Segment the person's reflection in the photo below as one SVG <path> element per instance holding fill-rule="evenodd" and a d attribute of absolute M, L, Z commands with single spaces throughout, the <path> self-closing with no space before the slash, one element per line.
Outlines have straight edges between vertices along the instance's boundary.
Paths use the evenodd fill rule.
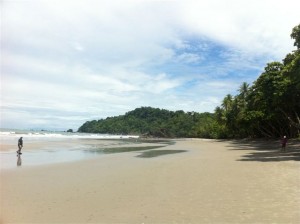
<path fill-rule="evenodd" d="M 21 156 L 19 153 L 17 156 L 17 166 L 21 166 L 22 165 L 22 161 Z"/>

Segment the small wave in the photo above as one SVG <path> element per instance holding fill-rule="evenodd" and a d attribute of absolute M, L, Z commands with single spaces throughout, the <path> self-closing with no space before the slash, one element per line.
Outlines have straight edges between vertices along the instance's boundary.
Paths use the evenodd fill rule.
<path fill-rule="evenodd" d="M 15 132 L 0 132 L 1 135 L 10 135 L 15 134 Z"/>
<path fill-rule="evenodd" d="M 99 134 L 77 133 L 57 132 L 46 132 L 42 131 L 42 132 L 22 131 L 0 131 L 0 136 L 2 139 L 5 138 L 13 139 L 21 137 L 29 139 L 50 138 L 60 138 L 81 139 L 122 139 L 139 138 L 139 136 L 131 135 L 119 135 L 103 134 Z"/>

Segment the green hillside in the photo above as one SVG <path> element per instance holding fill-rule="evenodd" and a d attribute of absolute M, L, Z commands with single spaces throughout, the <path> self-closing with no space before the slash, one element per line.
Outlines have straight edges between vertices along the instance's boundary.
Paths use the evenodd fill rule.
<path fill-rule="evenodd" d="M 194 137 L 217 138 L 217 130 L 218 125 L 212 113 L 203 113 L 176 111 L 175 112 L 157 108 L 147 107 L 141 107 L 129 112 L 124 115 L 99 120 L 89 121 L 84 124 L 79 128 L 78 132 L 99 133 L 122 134 L 134 134 L 161 137 Z"/>

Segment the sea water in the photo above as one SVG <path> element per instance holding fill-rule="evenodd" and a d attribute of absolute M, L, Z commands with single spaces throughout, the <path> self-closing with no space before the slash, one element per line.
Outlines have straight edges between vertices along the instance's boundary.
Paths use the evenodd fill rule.
<path fill-rule="evenodd" d="M 0 129 L 0 135 L 1 147 L 6 145 L 6 150 L 1 149 L 0 154 L 0 168 L 3 169 L 16 167 L 47 164 L 74 161 L 89 158 L 103 154 L 102 148 L 121 146 L 125 144 L 137 144 L 139 136 L 133 135 L 122 135 L 100 134 L 81 133 L 45 131 L 19 130 L 9 129 Z M 18 139 L 23 136 L 24 143 L 24 147 L 22 150 L 23 154 L 19 156 L 16 152 Z M 36 144 L 41 144 L 41 149 L 35 149 L 33 150 L 27 145 L 31 143 Z M 70 143 L 74 142 L 74 144 L 67 145 L 64 143 Z M 83 145 L 80 140 L 86 140 Z M 94 142 L 93 144 L 89 144 L 89 140 Z"/>
<path fill-rule="evenodd" d="M 8 142 L 6 141 L 13 141 L 18 138 L 22 137 L 27 139 L 31 141 L 36 139 L 40 139 L 45 138 L 43 139 L 60 138 L 66 138 L 73 139 L 71 138 L 82 139 L 124 139 L 135 138 L 139 138 L 139 136 L 135 135 L 123 135 L 101 134 L 88 133 L 70 132 L 48 131 L 39 131 L 27 130 L 5 129 L 0 129 L 0 139 L 2 144 L 2 141 Z"/>

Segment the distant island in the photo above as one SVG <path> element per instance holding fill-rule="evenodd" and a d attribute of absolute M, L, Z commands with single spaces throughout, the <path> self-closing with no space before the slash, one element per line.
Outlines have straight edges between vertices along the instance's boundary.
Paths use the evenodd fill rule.
<path fill-rule="evenodd" d="M 155 137 L 198 137 L 213 138 L 217 137 L 217 131 L 213 131 L 217 126 L 215 115 L 211 113 L 207 113 L 185 112 L 181 110 L 175 112 L 163 109 L 148 107 L 141 107 L 122 115 L 115 117 L 110 117 L 96 121 L 88 121 L 79 128 L 78 132 L 99 133 L 122 134 L 131 134 Z"/>
<path fill-rule="evenodd" d="M 204 113 L 177 111 L 171 111 L 163 109 L 148 107 L 140 107 L 123 115 L 85 122 L 78 130 L 78 132 L 118 134 L 136 134 L 144 136 L 159 137 L 171 137 L 178 138 L 183 137 L 194 138 L 258 138 L 263 137 L 274 138 L 278 138 L 285 135 L 291 138 L 300 138 L 300 24 L 292 29 L 291 37 L 294 41 L 295 50 L 288 54 L 281 62 L 275 61 L 267 64 L 264 71 L 252 85 L 244 83 L 239 87 L 239 92 L 235 97 L 229 94 L 223 98 L 222 104 L 215 109 L 214 113 Z"/>

